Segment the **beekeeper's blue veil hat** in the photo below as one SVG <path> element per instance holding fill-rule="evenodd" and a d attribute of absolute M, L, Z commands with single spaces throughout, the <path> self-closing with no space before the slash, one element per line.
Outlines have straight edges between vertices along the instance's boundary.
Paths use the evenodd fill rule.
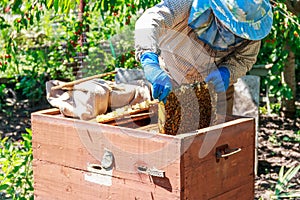
<path fill-rule="evenodd" d="M 199 16 L 207 14 L 207 16 L 211 10 L 215 17 L 228 29 L 236 35 L 242 38 L 250 40 L 260 40 L 267 36 L 271 29 L 273 20 L 273 16 L 271 6 L 268 0 L 195 0 L 192 5 L 191 12 L 189 19 L 189 25 L 193 28 L 197 28 L 197 26 L 203 22 L 196 20 Z"/>

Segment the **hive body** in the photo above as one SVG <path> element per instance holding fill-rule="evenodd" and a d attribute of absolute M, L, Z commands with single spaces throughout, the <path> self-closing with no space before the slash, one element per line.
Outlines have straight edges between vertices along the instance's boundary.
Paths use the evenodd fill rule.
<path fill-rule="evenodd" d="M 223 123 L 199 130 L 175 136 L 171 135 L 153 133 L 151 129 L 145 130 L 117 126 L 63 117 L 57 108 L 33 113 L 31 118 L 33 134 L 32 143 L 33 155 L 34 199 L 41 200 L 92 199 L 121 199 L 166 200 L 231 199 L 254 200 L 254 159 L 255 121 L 251 118 L 240 118 L 234 117 Z M 109 168 L 102 162 L 107 152 L 113 153 L 113 167 Z M 149 173 L 140 169 L 150 169 Z"/>

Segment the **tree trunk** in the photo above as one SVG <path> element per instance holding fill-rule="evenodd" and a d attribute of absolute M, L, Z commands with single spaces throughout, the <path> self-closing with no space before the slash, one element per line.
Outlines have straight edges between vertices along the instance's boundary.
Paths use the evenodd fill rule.
<path fill-rule="evenodd" d="M 282 110 L 284 115 L 291 118 L 295 117 L 296 109 L 295 103 L 296 91 L 296 86 L 295 69 L 296 65 L 295 60 L 295 55 L 289 47 L 287 44 L 286 48 L 289 52 L 286 65 L 285 64 L 284 75 L 284 80 L 291 89 L 293 95 L 293 99 L 289 100 L 283 100 L 283 108 Z M 297 16 L 300 14 L 300 0 L 288 0 L 284 3 L 286 4 L 289 11 L 290 11 Z"/>
<path fill-rule="evenodd" d="M 296 15 L 300 13 L 300 0 L 287 0 L 285 3 L 287 7 L 287 9 Z"/>
<path fill-rule="evenodd" d="M 291 100 L 283 99 L 283 105 L 282 109 L 284 116 L 288 117 L 289 118 L 293 118 L 295 117 L 296 109 L 295 103 L 296 91 L 296 87 L 295 68 L 295 64 L 296 66 L 295 59 L 295 55 L 287 45 L 286 48 L 289 52 L 286 64 L 285 63 L 284 74 L 284 82 L 291 88 L 293 97 Z"/>
<path fill-rule="evenodd" d="M 84 52 L 78 52 L 78 70 L 76 76 L 76 77 L 80 79 L 84 77 L 83 76 L 82 70 L 84 67 L 84 57 L 86 56 Z M 78 16 L 78 20 L 82 23 L 83 21 L 84 9 L 86 5 L 86 4 L 85 0 L 80 0 Z M 78 40 L 80 46 L 82 46 L 84 45 L 85 37 L 85 32 L 84 28 L 80 34 L 79 42 Z"/>

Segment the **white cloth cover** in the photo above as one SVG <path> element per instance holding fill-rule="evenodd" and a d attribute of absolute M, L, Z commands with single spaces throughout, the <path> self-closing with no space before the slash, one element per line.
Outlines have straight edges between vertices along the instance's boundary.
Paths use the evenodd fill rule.
<path fill-rule="evenodd" d="M 105 113 L 110 109 L 111 110 L 128 105 L 139 103 L 146 100 L 151 100 L 151 92 L 148 83 L 143 80 L 136 80 L 125 83 L 116 84 L 115 82 L 107 81 L 100 79 L 94 79 L 89 81 L 88 81 L 75 85 L 72 90 L 56 89 L 58 90 L 51 90 L 52 87 L 63 84 L 64 82 L 56 80 L 51 80 L 46 83 L 46 87 L 47 99 L 50 104 L 51 105 L 60 109 L 60 112 L 65 116 L 82 119 L 83 120 L 88 120 L 96 117 L 97 115 Z"/>

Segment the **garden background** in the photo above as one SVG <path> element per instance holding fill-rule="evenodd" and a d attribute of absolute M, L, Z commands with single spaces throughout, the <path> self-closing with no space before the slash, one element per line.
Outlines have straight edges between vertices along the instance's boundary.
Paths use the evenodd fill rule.
<path fill-rule="evenodd" d="M 1 137 L 0 146 L 0 199 L 33 199 L 32 160 L 30 114 L 34 111 L 51 107 L 46 101 L 45 88 L 45 82 L 54 79 L 69 81 L 101 73 L 113 71 L 116 67 L 133 68 L 139 68 L 140 64 L 134 60 L 133 33 L 135 21 L 143 12 L 147 8 L 159 2 L 155 0 L 85 0 L 1 0 L 0 5 L 0 130 Z M 300 0 L 282 0 L 271 1 L 273 7 L 274 21 L 271 33 L 263 40 L 258 59 L 256 65 L 266 72 L 261 78 L 261 93 L 259 122 L 258 169 L 255 185 L 255 199 L 263 199 L 300 198 L 300 177 L 299 173 L 300 163 L 300 65 L 300 24 Z M 114 79 L 112 74 L 108 79 Z"/>

